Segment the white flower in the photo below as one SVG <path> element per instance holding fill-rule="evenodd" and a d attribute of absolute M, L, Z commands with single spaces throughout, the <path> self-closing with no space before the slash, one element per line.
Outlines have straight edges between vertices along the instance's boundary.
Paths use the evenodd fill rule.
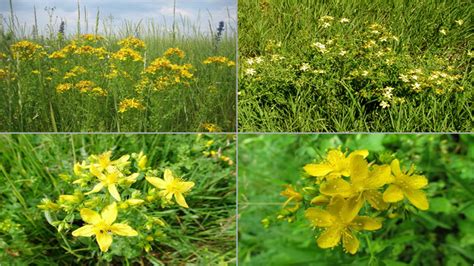
<path fill-rule="evenodd" d="M 342 49 L 341 48 L 339 55 L 342 56 L 346 55 L 347 53 L 347 51 Z"/>
<path fill-rule="evenodd" d="M 316 48 L 322 53 L 328 52 L 326 50 L 326 46 L 323 44 L 319 42 L 315 42 L 317 43 L 313 43 L 311 46 L 314 48 Z"/>
<path fill-rule="evenodd" d="M 385 101 L 381 101 L 383 102 L 380 102 L 380 106 L 384 109 L 390 107 L 390 104 Z"/>
<path fill-rule="evenodd" d="M 331 26 L 331 24 L 327 22 L 323 23 L 322 26 L 323 28 L 327 28 Z"/>
<path fill-rule="evenodd" d="M 409 80 L 407 76 L 408 75 L 401 74 L 399 78 L 404 82 L 409 82 Z"/>
<path fill-rule="evenodd" d="M 439 32 L 444 35 L 447 35 L 447 30 L 445 29 L 440 29 Z"/>
<path fill-rule="evenodd" d="M 260 56 L 255 58 L 255 63 L 259 64 L 263 62 L 265 60 Z"/>
<path fill-rule="evenodd" d="M 256 70 L 252 68 L 250 68 L 246 70 L 245 73 L 247 75 L 252 76 L 256 74 Z"/>
<path fill-rule="evenodd" d="M 385 87 L 384 90 L 383 96 L 388 99 L 391 99 L 393 95 L 392 92 L 394 88 L 392 87 Z"/>
<path fill-rule="evenodd" d="M 415 84 L 414 83 L 412 88 L 415 90 L 419 90 L 421 88 L 421 84 L 417 82 Z"/>
<path fill-rule="evenodd" d="M 312 67 L 307 63 L 303 63 L 301 67 L 300 68 L 301 71 L 306 71 L 310 69 Z"/>
<path fill-rule="evenodd" d="M 253 58 L 249 58 L 248 60 L 247 58 L 247 64 L 249 65 L 253 65 L 255 61 L 254 60 Z"/>
<path fill-rule="evenodd" d="M 317 69 L 313 71 L 313 73 L 318 74 L 323 74 L 327 72 L 325 70 Z"/>
<path fill-rule="evenodd" d="M 464 24 L 464 20 L 460 19 L 459 20 L 455 20 L 456 23 L 460 26 Z"/>
<path fill-rule="evenodd" d="M 370 73 L 366 70 L 362 71 L 361 75 L 364 76 L 368 76 L 369 74 Z"/>
<path fill-rule="evenodd" d="M 340 23 L 348 23 L 351 21 L 347 18 L 341 18 L 340 21 Z"/>

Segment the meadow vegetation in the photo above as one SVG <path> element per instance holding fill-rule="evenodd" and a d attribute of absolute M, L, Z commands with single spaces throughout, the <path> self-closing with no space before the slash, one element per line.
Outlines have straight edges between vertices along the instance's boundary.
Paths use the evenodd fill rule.
<path fill-rule="evenodd" d="M 471 131 L 473 127 L 472 106 L 473 85 L 472 62 L 474 54 L 472 40 L 472 17 L 474 6 L 471 1 L 460 0 L 448 1 L 409 1 L 395 0 L 389 1 L 375 0 L 352 1 L 338 0 L 322 1 L 264 0 L 256 1 L 240 0 L 238 13 L 240 69 L 239 74 L 239 131 L 304 132 L 347 132 L 454 132 Z"/>
<path fill-rule="evenodd" d="M 126 22 L 119 28 L 111 28 L 106 19 L 101 20 L 98 12 L 95 27 L 85 32 L 80 11 L 77 30 L 65 29 L 65 24 L 52 23 L 42 35 L 34 25 L 32 32 L 18 24 L 14 14 L 5 14 L 4 18 L 13 17 L 0 23 L 0 92 L 4 100 L 0 105 L 0 131 L 21 132 L 137 132 L 160 131 L 172 132 L 221 131 L 228 132 L 235 131 L 235 49 L 235 30 L 231 24 L 209 22 L 210 30 L 203 33 L 189 21 L 176 19 L 171 30 L 152 21 Z"/>

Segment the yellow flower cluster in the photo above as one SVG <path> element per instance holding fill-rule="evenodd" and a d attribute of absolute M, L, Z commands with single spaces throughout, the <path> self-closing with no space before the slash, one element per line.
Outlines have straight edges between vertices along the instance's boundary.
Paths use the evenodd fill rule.
<path fill-rule="evenodd" d="M 10 49 L 13 55 L 14 59 L 24 60 L 28 60 L 32 59 L 36 57 L 40 57 L 46 55 L 42 46 L 38 44 L 28 41 L 24 40 L 26 41 L 20 41 L 10 46 Z"/>
<path fill-rule="evenodd" d="M 84 45 L 84 46 L 77 46 L 73 53 L 79 55 L 88 55 L 95 56 L 99 59 L 104 60 L 108 53 L 103 47 L 96 48 L 88 45 Z"/>
<path fill-rule="evenodd" d="M 220 56 L 212 56 L 214 57 L 209 57 L 203 61 L 203 64 L 210 64 L 215 63 L 220 64 L 224 64 L 230 67 L 231 67 L 235 66 L 235 62 L 231 60 L 226 57 Z"/>
<path fill-rule="evenodd" d="M 414 92 L 419 93 L 428 90 L 432 89 L 437 94 L 444 94 L 453 91 L 462 91 L 464 88 L 457 86 L 451 86 L 457 81 L 461 79 L 463 75 L 455 74 L 454 67 L 448 66 L 445 71 L 435 70 L 431 71 L 424 69 L 419 68 L 411 69 L 404 73 L 400 74 L 399 79 Z"/>
<path fill-rule="evenodd" d="M 200 126 L 209 132 L 221 132 L 222 130 L 218 125 L 211 123 L 204 123 Z"/>
<path fill-rule="evenodd" d="M 80 36 L 81 39 L 89 42 L 95 42 L 99 41 L 104 40 L 104 37 L 100 36 L 101 35 L 89 34 L 84 34 Z"/>
<path fill-rule="evenodd" d="M 369 154 L 367 150 L 357 150 L 347 155 L 337 148 L 328 152 L 326 158 L 323 162 L 304 165 L 305 173 L 317 179 L 310 186 L 303 188 L 304 193 L 309 191 L 308 203 L 313 206 L 305 209 L 305 216 L 313 226 L 322 230 L 317 239 L 317 243 L 320 248 L 331 248 L 337 246 L 341 241 L 345 251 L 355 255 L 359 248 L 359 241 L 357 237 L 357 232 L 379 230 L 382 226 L 381 218 L 364 215 L 360 215 L 361 209 L 368 204 L 368 208 L 364 209 L 370 214 L 370 207 L 378 212 L 387 211 L 393 212 L 405 198 L 418 209 L 427 210 L 429 205 L 426 195 L 421 189 L 429 185 L 426 176 L 415 174 L 413 165 L 407 172 L 401 170 L 399 161 L 395 158 L 389 165 L 370 163 L 366 159 Z M 288 213 L 294 213 L 302 206 L 308 206 L 308 204 L 301 204 L 306 200 L 303 194 L 296 191 L 292 186 L 288 186 L 280 195 L 287 197 L 284 207 L 291 202 L 295 203 L 294 207 L 287 209 Z"/>
<path fill-rule="evenodd" d="M 101 251 L 106 253 L 112 244 L 114 235 L 133 237 L 140 234 L 128 224 L 115 222 L 119 214 L 119 210 L 125 210 L 132 206 L 140 206 L 158 198 L 163 202 L 168 203 L 174 198 L 177 204 L 183 207 L 188 208 L 184 195 L 194 187 L 194 182 L 185 181 L 174 176 L 170 169 L 164 169 L 164 179 L 153 176 L 157 171 L 147 167 L 148 159 L 142 152 L 130 155 L 126 154 L 115 160 L 111 159 L 113 152 L 109 151 L 101 154 L 89 156 L 87 160 L 75 163 L 73 169 L 75 180 L 67 175 L 61 176 L 63 180 L 72 181 L 73 185 L 79 186 L 73 194 L 60 195 L 55 202 L 46 198 L 38 207 L 48 212 L 53 211 L 65 211 L 74 216 L 75 212 L 79 211 L 81 217 L 85 224 L 71 233 L 76 237 L 95 237 Z M 118 189 L 128 190 L 132 184 L 138 181 L 140 176 L 156 188 L 151 190 L 146 197 L 138 191 L 134 191 L 128 199 L 123 199 Z M 68 221 L 55 221 L 50 224 L 57 226 L 58 231 L 71 228 L 72 224 Z M 150 230 L 153 224 L 165 225 L 164 221 L 157 217 L 152 217 L 152 223 L 147 223 L 144 229 Z M 99 213 L 94 210 L 104 206 Z M 94 185 L 92 189 L 86 192 L 90 186 Z"/>
<path fill-rule="evenodd" d="M 70 90 L 74 88 L 78 90 L 80 92 L 86 94 L 94 95 L 99 96 L 105 96 L 108 94 L 107 91 L 102 88 L 98 86 L 93 82 L 89 80 L 81 80 L 74 85 L 71 83 L 62 83 L 57 85 L 56 90 L 60 94 Z"/>
<path fill-rule="evenodd" d="M 119 108 L 118 112 L 123 113 L 131 109 L 143 110 L 145 108 L 142 103 L 138 100 L 133 98 L 129 99 L 126 99 L 122 100 L 119 104 Z"/>
<path fill-rule="evenodd" d="M 135 49 L 143 49 L 145 48 L 145 44 L 144 41 L 134 37 L 127 37 L 127 38 L 120 40 L 117 44 L 121 46 L 121 47 Z"/>
<path fill-rule="evenodd" d="M 193 77 L 193 73 L 191 73 L 192 65 L 190 64 L 185 64 L 181 65 L 172 63 L 167 57 L 166 55 L 168 52 L 168 55 L 176 53 L 181 50 L 174 48 L 170 49 L 164 53 L 163 57 L 159 57 L 152 61 L 148 67 L 146 67 L 143 73 L 143 83 L 139 84 L 137 88 L 138 91 L 143 89 L 144 85 L 151 84 L 154 90 L 161 90 L 169 86 L 180 84 L 184 85 L 189 86 L 189 82 Z"/>
<path fill-rule="evenodd" d="M 112 53 L 112 58 L 121 61 L 125 61 L 130 60 L 134 62 L 141 62 L 143 61 L 143 57 L 136 51 L 130 48 L 121 48 L 120 50 L 113 54 Z"/>
<path fill-rule="evenodd" d="M 185 57 L 185 52 L 178 48 L 170 48 L 166 50 L 163 55 L 166 57 L 171 57 L 169 56 L 175 55 L 181 59 Z"/>
<path fill-rule="evenodd" d="M 87 71 L 84 67 L 80 66 L 76 66 L 72 68 L 72 69 L 65 73 L 65 74 L 63 78 L 65 80 L 70 79 L 82 74 L 87 73 Z"/>
<path fill-rule="evenodd" d="M 207 150 L 206 150 L 202 152 L 204 156 L 212 158 L 223 162 L 231 166 L 234 164 L 234 161 L 228 156 L 222 154 L 222 150 L 219 148 L 218 150 L 212 149 L 214 142 L 213 140 L 209 140 L 206 144 Z"/>

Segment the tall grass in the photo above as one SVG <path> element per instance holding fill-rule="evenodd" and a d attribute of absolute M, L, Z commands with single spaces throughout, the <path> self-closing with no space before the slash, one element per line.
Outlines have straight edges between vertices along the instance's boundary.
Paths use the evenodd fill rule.
<path fill-rule="evenodd" d="M 472 122 L 473 70 L 472 16 L 474 7 L 471 1 L 460 0 L 448 1 L 411 1 L 393 0 L 389 1 L 373 0 L 350 1 L 342 0 L 316 1 L 268 0 L 255 1 L 241 0 L 239 4 L 238 20 L 239 28 L 239 47 L 241 71 L 239 79 L 239 131 L 262 131 L 279 132 L 311 131 L 408 132 L 437 132 L 470 131 L 474 128 Z M 447 72 L 456 77 L 445 83 L 437 90 L 428 82 L 422 85 L 423 91 L 410 90 L 411 83 L 402 82 L 400 75 L 417 69 L 427 76 L 435 70 Z M 375 24 L 383 26 L 383 34 L 395 36 L 394 40 L 384 43 L 377 40 L 376 48 L 363 48 L 364 44 L 376 35 L 368 28 Z M 384 98 L 383 91 L 387 87 L 393 87 L 393 97 Z M 318 42 L 327 46 L 323 53 L 313 46 Z M 329 24 L 324 24 L 324 15 L 333 17 Z M 351 22 L 341 23 L 341 18 L 347 18 Z M 388 103 L 390 107 L 384 106 L 382 101 Z M 360 74 L 369 69 L 369 74 Z M 261 59 L 261 63 L 250 63 Z"/>
<path fill-rule="evenodd" d="M 49 9 L 51 19 L 44 33 L 37 26 L 21 25 L 11 6 L 9 21 L 2 21 L 0 25 L 0 53 L 5 54 L 0 60 L 0 69 L 7 73 L 0 77 L 0 90 L 6 100 L 0 106 L 1 131 L 61 131 L 65 132 L 82 131 L 177 131 L 181 132 L 196 131 L 207 131 L 206 125 L 211 124 L 220 131 L 235 132 L 235 68 L 222 66 L 218 64 L 203 64 L 204 60 L 212 56 L 223 56 L 235 62 L 236 43 L 235 39 L 236 31 L 230 14 L 224 33 L 217 47 L 215 36 L 199 28 L 200 15 L 197 22 L 176 15 L 172 29 L 167 24 L 151 19 L 136 21 L 123 20 L 120 25 L 110 17 L 101 17 L 100 9 L 96 12 L 94 28 L 89 26 L 88 10 L 77 3 L 77 28 L 73 31 L 67 21 L 54 20 L 54 9 Z M 111 53 L 119 51 L 118 41 L 129 36 L 134 36 L 144 41 L 147 47 L 142 51 L 143 61 L 141 69 L 129 67 L 125 70 L 138 74 L 129 81 L 116 81 L 116 88 L 107 87 L 106 81 L 97 77 L 95 82 L 103 85 L 109 92 L 107 98 L 87 100 L 80 95 L 64 97 L 55 92 L 56 86 L 61 83 L 59 74 L 53 75 L 47 73 L 49 68 L 54 68 L 63 74 L 71 69 L 73 65 L 59 64 L 46 56 L 79 39 L 87 32 L 103 36 L 105 40 L 99 44 Z M 145 112 L 130 112 L 122 114 L 117 112 L 120 97 L 131 96 L 135 86 L 142 80 L 140 74 L 156 57 L 161 57 L 168 48 L 179 48 L 185 52 L 186 57 L 175 63 L 192 65 L 193 78 L 188 87 L 177 86 L 158 93 L 147 94 L 148 108 Z M 22 62 L 14 58 L 11 46 L 21 40 L 25 39 L 42 46 L 47 54 L 43 58 Z M 112 65 L 108 59 L 101 62 L 81 59 L 79 63 L 96 74 L 103 73 Z M 219 23 L 210 20 L 210 24 L 217 28 Z M 41 71 L 40 75 L 30 73 L 36 70 Z M 58 31 L 63 27 L 63 33 Z"/>

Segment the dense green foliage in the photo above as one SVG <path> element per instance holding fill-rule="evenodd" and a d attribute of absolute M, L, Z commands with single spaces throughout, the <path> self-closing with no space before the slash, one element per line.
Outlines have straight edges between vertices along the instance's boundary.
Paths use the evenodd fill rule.
<path fill-rule="evenodd" d="M 235 262 L 235 161 L 235 135 L 2 135 L 0 139 L 0 241 L 0 262 L 10 265 L 70 265 L 112 262 L 116 264 L 149 263 L 154 265 L 194 263 L 206 265 Z M 72 236 L 71 232 L 84 224 L 78 212 L 64 218 L 64 211 L 44 211 L 38 207 L 44 198 L 56 201 L 60 195 L 67 194 L 81 195 L 92 188 L 91 184 L 79 189 L 77 184 L 72 183 L 76 178 L 73 169 L 74 163 L 84 160 L 91 154 L 98 154 L 111 150 L 115 160 L 123 155 L 142 152 L 148 156 L 148 166 L 158 171 L 156 176 L 161 177 L 165 168 L 171 169 L 176 176 L 195 183 L 191 191 L 185 195 L 189 208 L 183 208 L 174 204 L 167 208 L 157 199 L 148 199 L 153 187 L 145 181 L 142 173 L 129 188 L 119 187 L 123 200 L 134 195 L 146 201 L 147 206 L 123 207 L 120 202 L 117 222 L 126 222 L 140 233 L 134 237 L 115 237 L 109 252 L 101 253 L 93 238 Z M 147 217 L 159 217 L 163 223 L 150 225 Z M 66 201 L 62 201 L 61 206 L 65 210 L 71 205 Z M 106 191 L 84 197 L 99 196 L 108 195 Z M 96 211 L 102 208 L 91 206 Z M 129 191 L 134 191 L 130 196 Z"/>
<path fill-rule="evenodd" d="M 240 0 L 238 13 L 240 69 L 239 78 L 239 131 L 254 132 L 339 132 L 343 131 L 376 132 L 463 132 L 472 130 L 472 98 L 473 90 L 472 59 L 474 55 L 472 43 L 472 17 L 474 6 L 469 0 L 440 1 L 367 0 L 359 1 L 337 0 L 322 1 L 270 0 L 249 1 Z"/>
<path fill-rule="evenodd" d="M 260 265 L 264 264 L 291 265 L 299 264 L 310 265 L 467 265 L 473 260 L 474 246 L 474 207 L 473 186 L 474 150 L 473 137 L 469 135 L 392 135 L 375 134 L 367 135 L 239 135 L 239 262 L 244 265 Z M 406 168 L 413 163 L 417 170 L 429 179 L 429 186 L 425 189 L 431 207 L 426 211 L 418 211 L 414 209 L 407 209 L 404 214 L 394 218 L 384 218 L 382 229 L 369 233 L 365 232 L 360 238 L 361 244 L 359 252 L 354 255 L 344 253 L 341 247 L 325 250 L 318 248 L 310 224 L 301 213 L 292 224 L 276 218 L 286 198 L 279 194 L 285 189 L 284 184 L 298 184 L 301 177 L 305 176 L 303 169 L 304 165 L 324 158 L 328 149 L 339 147 L 350 150 L 369 149 L 368 161 L 375 161 L 395 155 Z M 268 228 L 260 222 L 266 218 L 269 222 Z"/>

